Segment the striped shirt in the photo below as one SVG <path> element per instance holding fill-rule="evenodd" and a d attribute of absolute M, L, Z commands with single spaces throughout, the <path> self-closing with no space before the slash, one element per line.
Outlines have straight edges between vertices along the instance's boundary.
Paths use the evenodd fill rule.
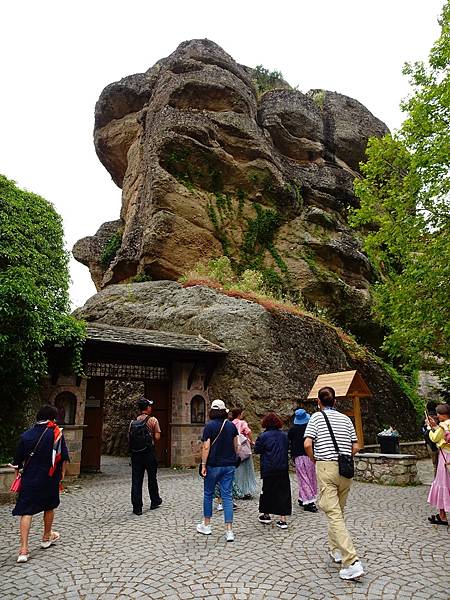
<path fill-rule="evenodd" d="M 305 438 L 312 438 L 314 442 L 314 455 L 317 460 L 333 461 L 337 461 L 338 457 L 327 425 L 324 417 L 320 411 L 311 416 L 306 428 L 304 435 Z M 333 409 L 326 409 L 326 413 L 335 437 L 339 450 L 340 454 L 352 454 L 352 443 L 357 442 L 357 438 L 353 424 L 349 417 Z"/>

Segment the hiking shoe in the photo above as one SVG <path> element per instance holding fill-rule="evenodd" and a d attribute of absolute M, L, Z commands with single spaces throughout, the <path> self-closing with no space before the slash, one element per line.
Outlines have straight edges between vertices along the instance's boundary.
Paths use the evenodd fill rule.
<path fill-rule="evenodd" d="M 239 508 L 239 506 L 235 503 L 233 501 L 233 510 L 235 510 Z"/>
<path fill-rule="evenodd" d="M 287 529 L 288 527 L 287 523 L 284 521 L 279 520 L 279 521 L 276 522 L 276 526 L 280 528 L 281 529 Z"/>
<path fill-rule="evenodd" d="M 269 524 L 271 523 L 271 519 L 270 515 L 266 514 L 260 514 L 258 518 L 259 522 L 265 524 Z"/>
<path fill-rule="evenodd" d="M 139 516 L 143 514 L 143 513 L 142 509 L 139 510 L 135 509 L 137 510 L 133 510 L 133 514 L 134 514 Z"/>
<path fill-rule="evenodd" d="M 161 498 L 158 502 L 154 503 L 151 504 L 150 509 L 151 510 L 152 510 L 156 509 L 160 507 L 162 503 L 162 499 Z"/>
<path fill-rule="evenodd" d="M 234 534 L 232 530 L 227 530 L 226 533 L 226 541 L 229 542 L 234 542 L 235 539 Z"/>
<path fill-rule="evenodd" d="M 224 509 L 223 510 L 223 506 L 220 502 L 218 505 L 217 503 L 216 510 L 217 511 L 223 511 Z"/>
<path fill-rule="evenodd" d="M 303 505 L 304 511 L 308 512 L 317 513 L 318 511 L 318 510 L 314 502 L 306 504 Z"/>
<path fill-rule="evenodd" d="M 335 549 L 331 551 L 330 550 L 329 555 L 333 560 L 337 564 L 342 562 L 342 555 L 340 551 L 341 550 Z"/>
<path fill-rule="evenodd" d="M 351 580 L 356 579 L 364 575 L 364 571 L 362 563 L 358 560 L 348 567 L 343 568 L 339 571 L 339 575 L 341 579 L 347 580 Z"/>
<path fill-rule="evenodd" d="M 198 523 L 196 528 L 198 533 L 200 533 L 204 535 L 210 535 L 212 531 L 211 530 L 211 525 L 205 525 L 203 522 L 199 524 Z"/>

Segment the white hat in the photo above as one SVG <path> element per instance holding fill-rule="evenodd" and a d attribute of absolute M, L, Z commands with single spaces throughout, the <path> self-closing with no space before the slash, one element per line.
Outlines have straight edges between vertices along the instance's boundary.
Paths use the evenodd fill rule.
<path fill-rule="evenodd" d="M 217 399 L 213 401 L 211 405 L 211 409 L 224 410 L 226 410 L 228 413 L 228 410 L 225 405 L 225 404 L 222 400 L 218 399 Z"/>

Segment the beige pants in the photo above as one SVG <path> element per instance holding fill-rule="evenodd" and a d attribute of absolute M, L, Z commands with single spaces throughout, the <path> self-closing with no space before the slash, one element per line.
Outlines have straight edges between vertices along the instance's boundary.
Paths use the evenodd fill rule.
<path fill-rule="evenodd" d="M 328 519 L 328 539 L 331 552 L 337 548 L 342 553 L 342 565 L 346 567 L 352 564 L 358 558 L 352 541 L 346 527 L 344 519 L 344 510 L 348 494 L 352 481 L 339 475 L 338 468 L 338 463 L 335 461 L 317 461 L 316 466 L 317 477 L 319 488 L 319 506 L 325 513 Z"/>

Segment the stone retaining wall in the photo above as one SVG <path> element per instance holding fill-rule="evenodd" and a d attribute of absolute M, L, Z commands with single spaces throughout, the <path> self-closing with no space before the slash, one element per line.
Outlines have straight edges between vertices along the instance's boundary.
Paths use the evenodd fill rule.
<path fill-rule="evenodd" d="M 417 459 L 429 458 L 427 447 L 423 439 L 418 441 L 400 442 L 400 450 L 402 454 L 408 454 L 415 455 Z M 367 445 L 362 449 L 360 453 L 375 452 L 379 452 L 380 447 L 377 443 L 372 445 Z"/>
<path fill-rule="evenodd" d="M 355 480 L 358 481 L 388 485 L 414 485 L 420 483 L 417 476 L 417 460 L 416 455 L 364 453 L 355 456 Z"/>

